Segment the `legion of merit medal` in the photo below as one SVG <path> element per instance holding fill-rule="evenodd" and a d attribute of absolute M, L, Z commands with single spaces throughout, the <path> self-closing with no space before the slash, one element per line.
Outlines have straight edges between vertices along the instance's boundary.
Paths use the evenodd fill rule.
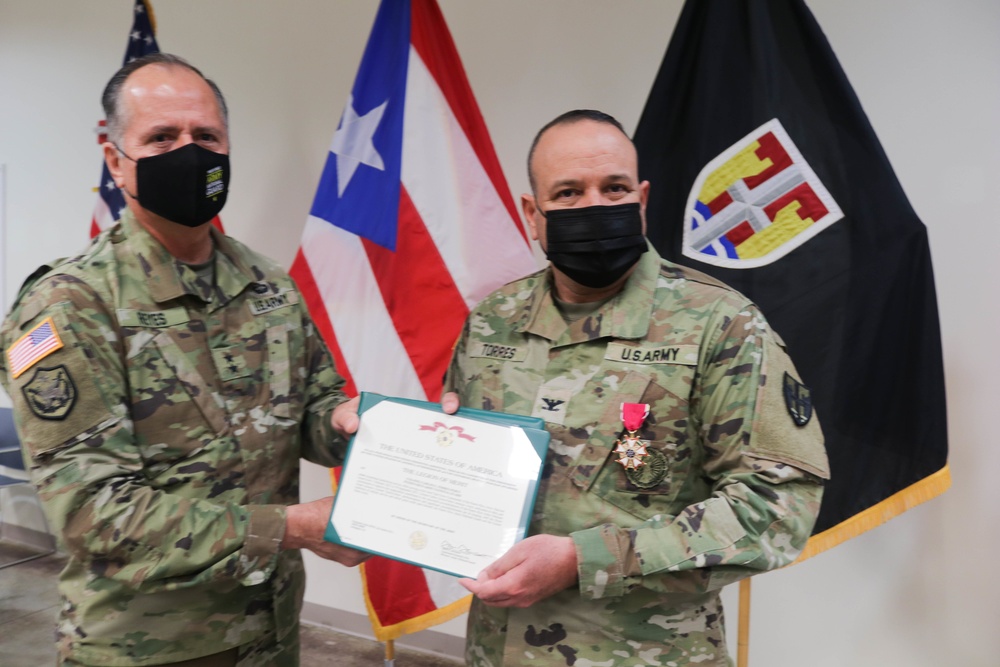
<path fill-rule="evenodd" d="M 654 489 L 661 485 L 667 474 L 668 466 L 666 457 L 656 448 L 649 448 L 649 442 L 640 438 L 637 433 L 649 415 L 649 404 L 622 403 L 621 414 L 626 433 L 616 443 L 615 454 L 620 457 L 615 460 L 622 465 L 624 473 L 630 484 L 640 489 Z"/>
<path fill-rule="evenodd" d="M 637 469 L 645 464 L 645 459 L 649 454 L 646 448 L 649 442 L 639 438 L 636 433 L 642 425 L 649 413 L 649 404 L 621 403 L 621 418 L 627 432 L 617 441 L 614 453 L 621 456 L 616 460 L 627 471 Z"/>

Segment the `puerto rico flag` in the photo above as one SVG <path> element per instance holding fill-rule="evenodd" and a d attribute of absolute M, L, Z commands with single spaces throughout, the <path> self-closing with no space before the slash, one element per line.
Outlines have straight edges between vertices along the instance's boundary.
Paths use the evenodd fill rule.
<path fill-rule="evenodd" d="M 434 0 L 384 0 L 381 4 L 350 96 L 333 138 L 292 272 L 352 394 L 360 390 L 426 400 L 438 401 L 451 350 L 471 307 L 494 289 L 537 268 L 486 129 L 444 19 Z M 451 618 L 468 608 L 467 594 L 452 577 L 381 559 L 372 559 L 362 566 L 366 599 L 376 638 L 385 641 Z"/>

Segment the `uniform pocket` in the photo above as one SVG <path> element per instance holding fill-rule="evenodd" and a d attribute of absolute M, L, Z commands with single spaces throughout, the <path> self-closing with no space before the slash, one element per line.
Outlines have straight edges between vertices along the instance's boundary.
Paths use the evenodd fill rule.
<path fill-rule="evenodd" d="M 141 331 L 138 336 L 148 337 L 147 345 L 135 340 L 130 341 L 128 371 L 132 399 L 130 407 L 136 434 L 146 457 L 156 460 L 168 460 L 179 458 L 194 448 L 200 448 L 200 439 L 208 432 L 215 435 L 222 434 L 226 429 L 225 413 L 213 389 L 167 331 L 161 331 L 152 335 Z"/>
<path fill-rule="evenodd" d="M 631 443 L 632 451 L 616 451 L 626 432 L 619 413 L 605 416 L 604 422 L 595 429 L 591 441 L 595 450 L 600 444 L 607 453 L 593 481 L 592 491 L 608 502 L 643 520 L 657 514 L 673 514 L 679 498 L 688 496 L 685 489 L 698 481 L 691 479 L 691 472 L 701 459 L 701 452 L 693 435 L 695 431 L 690 419 L 689 390 L 694 373 L 693 367 L 675 366 L 669 376 L 669 387 L 662 386 L 663 374 L 641 375 L 645 380 L 639 392 L 624 392 L 615 398 L 614 408 L 618 411 L 622 402 L 643 403 L 650 405 L 650 413 L 636 434 L 640 443 Z M 640 375 L 630 372 L 630 377 Z"/>
<path fill-rule="evenodd" d="M 462 395 L 462 404 L 467 407 L 500 412 L 509 411 L 504 402 L 503 365 L 495 362 L 481 362 L 477 360 L 469 360 L 465 377 L 461 377 Z M 523 411 L 517 414 L 528 414 Z"/>
<path fill-rule="evenodd" d="M 266 337 L 268 368 L 269 400 L 271 414 L 278 419 L 298 422 L 301 417 L 303 408 L 303 397 L 301 393 L 302 380 L 295 382 L 293 377 L 296 371 L 292 366 L 292 359 L 302 359 L 302 347 L 304 343 L 301 334 L 301 328 L 297 322 L 277 321 L 268 325 L 266 329 Z"/>
<path fill-rule="evenodd" d="M 17 332 L 10 331 L 10 347 L 2 351 L 9 371 L 13 371 L 12 350 L 19 350 L 22 364 L 18 377 L 8 377 L 8 388 L 22 444 L 34 457 L 49 455 L 95 435 L 121 419 L 121 411 L 115 411 L 98 384 L 99 370 L 93 361 L 94 354 L 82 344 L 65 313 L 72 305 L 64 301 L 46 311 L 37 308 L 33 319 L 23 318 L 23 324 Z"/>

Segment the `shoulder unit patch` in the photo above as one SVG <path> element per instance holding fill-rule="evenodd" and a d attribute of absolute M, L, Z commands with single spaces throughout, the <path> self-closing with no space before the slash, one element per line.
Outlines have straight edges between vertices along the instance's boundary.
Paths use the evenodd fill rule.
<path fill-rule="evenodd" d="M 39 418 L 49 420 L 62 420 L 71 412 L 77 397 L 77 391 L 67 368 L 63 364 L 52 368 L 38 368 L 31 380 L 21 388 L 29 408 Z"/>
<path fill-rule="evenodd" d="M 811 419 L 813 412 L 811 397 L 811 391 L 803 384 L 786 372 L 783 377 L 783 391 L 786 407 L 795 424 L 801 427 L 806 425 Z"/>

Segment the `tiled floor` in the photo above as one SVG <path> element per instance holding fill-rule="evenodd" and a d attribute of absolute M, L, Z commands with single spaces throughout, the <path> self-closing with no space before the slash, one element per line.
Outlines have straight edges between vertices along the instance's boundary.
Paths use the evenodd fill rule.
<path fill-rule="evenodd" d="M 64 561 L 55 555 L 0 569 L 0 667 L 53 667 L 55 663 L 53 629 L 59 606 L 56 581 Z M 372 667 L 383 664 L 384 646 L 376 642 L 336 632 L 328 628 L 303 624 L 302 629 L 302 652 L 301 667 L 358 666 Z M 399 648 L 394 661 L 397 667 L 454 667 L 462 663 L 455 660 Z M 0 564 L 17 560 L 25 550 L 15 545 L 0 542 Z"/>

